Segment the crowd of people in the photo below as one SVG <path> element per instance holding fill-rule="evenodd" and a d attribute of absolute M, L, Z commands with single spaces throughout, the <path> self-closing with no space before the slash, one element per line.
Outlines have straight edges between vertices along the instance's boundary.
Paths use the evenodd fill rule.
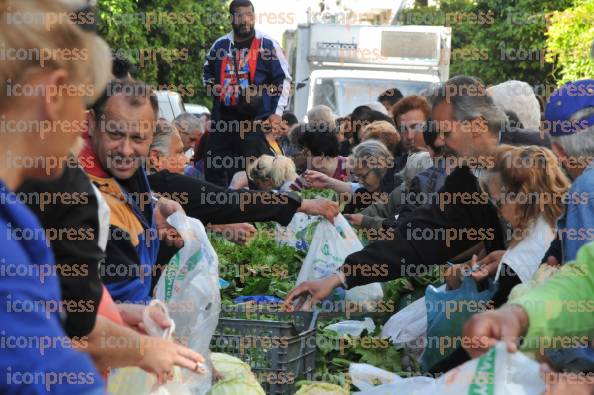
<path fill-rule="evenodd" d="M 529 84 L 511 80 L 489 88 L 477 77 L 456 76 L 428 91 L 404 97 L 396 87 L 387 87 L 375 102 L 355 107 L 350 114 L 335 114 L 323 104 L 309 109 L 305 123 L 287 110 L 291 82 L 290 69 L 278 43 L 254 27 L 254 7 L 248 0 L 234 0 L 229 7 L 234 31 L 214 42 L 204 66 L 204 79 L 213 100 L 213 114 L 199 117 L 185 112 L 172 120 L 160 118 L 157 98 L 150 85 L 135 78 L 133 67 L 112 53 L 92 28 L 64 18 L 32 19 L 16 26 L 0 19 L 0 37 L 7 48 L 83 50 L 89 57 L 75 60 L 55 55 L 41 67 L 36 59 L 3 61 L 0 65 L 0 92 L 8 80 L 37 87 L 43 95 L 1 96 L 0 238 L 0 316 L 3 321 L 0 390 L 4 394 L 103 394 L 109 369 L 134 365 L 156 375 L 160 384 L 172 379 L 174 365 L 202 374 L 206 357 L 175 341 L 148 336 L 142 323 L 157 280 L 168 261 L 184 243 L 166 219 L 176 211 L 201 220 L 210 230 L 243 245 L 255 235 L 254 222 L 269 220 L 287 226 L 297 211 L 333 220 L 341 212 L 356 229 L 383 230 L 361 250 L 348 256 L 335 275 L 297 285 L 284 300 L 287 309 L 310 309 L 339 287 L 346 288 L 408 276 L 420 267 L 443 265 L 447 289 L 458 289 L 464 281 L 475 281 L 478 288 L 491 289 L 488 311 L 473 316 L 464 327 L 463 335 L 481 341 L 465 343 L 446 355 L 423 359 L 423 371 L 441 374 L 486 351 L 500 340 L 507 341 L 509 349 L 544 350 L 542 357 L 555 371 L 589 373 L 593 370 L 594 294 L 594 200 L 594 79 L 569 82 L 554 92 L 542 110 Z M 61 15 L 73 11 L 59 2 L 8 0 L 0 3 L 0 15 L 12 12 Z M 530 283 L 544 266 L 556 268 L 546 281 L 518 297 L 513 295 L 517 286 Z M 561 382 L 557 393 L 592 393 L 592 381 Z M 312 188 L 333 189 L 339 200 L 301 198 L 300 192 Z M 90 95 L 49 94 L 64 86 L 92 86 Z M 147 311 L 164 329 L 169 323 L 159 310 Z M 587 341 L 569 346 L 555 339 L 576 336 Z M 250 97 L 250 85 L 270 88 Z M 51 125 L 50 132 L 41 133 L 38 125 Z"/>

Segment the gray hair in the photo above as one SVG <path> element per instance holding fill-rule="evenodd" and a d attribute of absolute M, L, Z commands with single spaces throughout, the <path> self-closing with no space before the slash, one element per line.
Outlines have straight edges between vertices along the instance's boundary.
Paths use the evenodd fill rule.
<path fill-rule="evenodd" d="M 539 131 L 541 118 L 539 102 L 531 86 L 525 82 L 514 80 L 510 80 L 488 88 L 487 91 L 490 95 L 497 106 L 505 112 L 509 111 L 516 114 L 523 127 L 532 131 Z"/>
<path fill-rule="evenodd" d="M 351 157 L 351 161 L 354 161 L 357 165 L 366 167 L 377 174 L 384 174 L 387 168 L 393 165 L 393 156 L 384 144 L 377 140 L 369 139 L 354 147 Z"/>
<path fill-rule="evenodd" d="M 421 151 L 410 154 L 407 160 L 406 164 L 404 168 L 400 173 L 403 178 L 406 190 L 408 190 L 411 184 L 414 177 L 418 174 L 434 166 L 433 161 L 428 151 Z"/>
<path fill-rule="evenodd" d="M 323 105 L 318 105 L 311 108 L 307 113 L 308 122 L 311 123 L 321 124 L 326 124 L 329 126 L 329 130 L 334 130 L 336 126 L 336 120 L 335 116 L 330 107 Z"/>
<path fill-rule="evenodd" d="M 487 94 L 484 86 L 479 80 L 474 77 L 464 76 L 457 76 L 450 79 L 433 91 L 432 95 L 429 98 L 433 108 L 444 101 L 452 105 L 455 120 L 460 121 L 469 121 L 480 117 L 484 118 L 487 123 L 489 131 L 493 133 L 499 133 L 507 124 L 507 118 L 505 114 L 494 102 L 491 96 Z"/>
<path fill-rule="evenodd" d="M 156 150 L 165 155 L 169 154 L 173 134 L 177 132 L 176 128 L 169 122 L 161 118 L 157 123 L 154 136 L 149 150 Z"/>
<path fill-rule="evenodd" d="M 190 134 L 192 130 L 198 129 L 202 133 L 204 132 L 205 128 L 204 122 L 199 118 L 190 113 L 182 113 L 174 119 L 173 123 L 178 129 L 180 133 L 186 134 Z"/>
<path fill-rule="evenodd" d="M 569 157 L 594 157 L 594 126 L 573 134 L 560 136 L 550 136 L 551 142 L 556 144 L 562 148 Z"/>

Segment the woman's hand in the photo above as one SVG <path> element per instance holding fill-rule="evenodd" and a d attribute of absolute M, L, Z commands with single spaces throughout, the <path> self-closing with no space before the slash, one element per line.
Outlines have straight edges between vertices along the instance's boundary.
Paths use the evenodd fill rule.
<path fill-rule="evenodd" d="M 121 303 L 116 305 L 122 319 L 126 325 L 140 333 L 147 334 L 143 321 L 144 313 L 148 308 L 148 313 L 151 319 L 164 330 L 171 326 L 171 322 L 163 311 L 158 308 L 153 308 L 140 304 Z"/>
<path fill-rule="evenodd" d="M 333 290 L 341 285 L 341 281 L 337 274 L 333 274 L 323 279 L 308 281 L 302 283 L 290 291 L 285 300 L 284 305 L 287 311 L 299 310 L 310 311 L 317 303 L 326 299 L 331 294 Z M 295 300 L 298 304 L 293 307 Z"/>
<path fill-rule="evenodd" d="M 178 366 L 200 374 L 205 373 L 204 365 L 204 358 L 198 353 L 184 346 L 177 344 L 170 340 L 155 337 L 143 336 L 141 340 L 141 353 L 142 357 L 138 365 L 142 369 L 157 376 L 159 384 L 163 384 L 172 379 L 173 379 L 173 370 L 174 366 Z"/>
<path fill-rule="evenodd" d="M 447 285 L 447 288 L 451 290 L 458 289 L 461 283 L 462 272 L 466 265 L 464 264 L 456 264 L 448 267 L 445 271 L 444 276 L 444 280 Z"/>
<path fill-rule="evenodd" d="M 333 223 L 335 218 L 339 213 L 339 208 L 338 203 L 322 198 L 315 199 L 303 199 L 301 205 L 298 211 L 310 215 L 320 215 L 324 216 L 327 220 Z"/>
<path fill-rule="evenodd" d="M 331 188 L 332 178 L 323 173 L 317 171 L 311 170 L 307 170 L 304 174 L 304 178 L 308 184 L 310 188 Z"/>
<path fill-rule="evenodd" d="M 473 260 L 471 262 L 471 269 L 478 265 L 478 269 L 471 273 L 471 276 L 475 281 L 480 282 L 486 278 L 495 276 L 497 270 L 502 258 L 505 253 L 505 250 L 497 250 L 490 253 L 477 263 L 476 260 L 476 255 L 473 256 Z"/>

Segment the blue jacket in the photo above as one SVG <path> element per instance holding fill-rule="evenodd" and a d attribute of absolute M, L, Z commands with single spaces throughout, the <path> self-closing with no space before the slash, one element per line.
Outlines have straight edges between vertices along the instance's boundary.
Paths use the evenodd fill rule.
<path fill-rule="evenodd" d="M 59 308 L 60 294 L 59 280 L 56 274 L 52 253 L 46 243 L 43 230 L 35 217 L 29 209 L 17 200 L 15 195 L 0 181 L 0 364 L 0 392 L 4 395 L 50 394 L 105 394 L 101 377 L 87 354 L 74 350 L 61 325 Z"/>
<path fill-rule="evenodd" d="M 134 174 L 139 190 L 131 191 L 126 191 L 115 178 L 108 175 L 100 175 L 87 169 L 89 177 L 101 192 L 110 208 L 110 237 L 107 244 L 105 262 L 102 268 L 102 279 L 115 302 L 123 303 L 148 303 L 151 299 L 151 282 L 159 247 L 159 240 L 153 216 L 153 204 L 149 197 L 151 192 L 146 176 L 142 168 Z M 141 211 L 139 204 L 146 204 L 145 210 L 146 214 Z"/>
<path fill-rule="evenodd" d="M 558 222 L 558 229 L 563 232 L 561 236 L 563 253 L 563 263 L 574 261 L 577 256 L 577 251 L 585 244 L 594 240 L 594 164 L 591 164 L 581 175 L 574 180 L 569 191 L 569 201 L 566 207 L 566 213 Z"/>
<path fill-rule="evenodd" d="M 259 49 L 253 83 L 255 86 L 272 85 L 278 89 L 271 94 L 268 89 L 263 89 L 263 104 L 255 119 L 265 119 L 274 114 L 281 116 L 288 103 L 291 87 L 291 78 L 288 63 L 280 46 L 274 39 L 258 30 L 255 30 L 255 39 L 260 41 Z M 220 98 L 220 89 L 223 78 L 223 68 L 226 62 L 230 62 L 231 50 L 234 39 L 233 31 L 216 40 L 210 49 L 203 70 L 203 81 L 206 86 L 216 87 L 209 93 L 213 98 L 213 108 L 211 116 L 214 122 L 220 120 L 220 109 L 222 104 Z"/>

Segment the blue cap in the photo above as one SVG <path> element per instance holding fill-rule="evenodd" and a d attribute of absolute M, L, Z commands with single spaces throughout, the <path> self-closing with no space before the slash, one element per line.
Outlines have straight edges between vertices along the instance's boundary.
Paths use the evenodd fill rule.
<path fill-rule="evenodd" d="M 594 112 L 581 117 L 575 118 L 575 113 L 588 107 L 594 107 L 594 80 L 580 80 L 573 82 L 569 82 L 554 92 L 549 99 L 545 109 L 546 128 L 549 132 L 551 136 L 556 137 L 574 134 L 591 126 L 594 126 Z"/>

